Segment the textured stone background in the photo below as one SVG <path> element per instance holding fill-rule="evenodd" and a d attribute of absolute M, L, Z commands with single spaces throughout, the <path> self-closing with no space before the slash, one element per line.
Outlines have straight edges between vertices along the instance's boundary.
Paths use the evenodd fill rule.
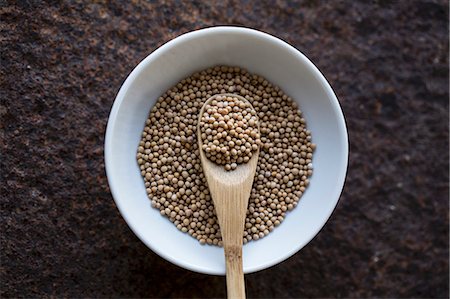
<path fill-rule="evenodd" d="M 176 267 L 155 255 L 136 238 L 118 213 L 108 189 L 103 160 L 103 141 L 108 114 L 120 85 L 136 64 L 159 46 L 182 33 L 195 29 L 220 24 L 238 24 L 269 32 L 287 41 L 305 53 L 320 68 L 336 91 L 346 116 L 350 137 L 350 161 L 347 182 L 339 205 L 323 230 L 306 248 L 285 262 L 270 269 L 246 276 L 248 297 L 445 297 L 449 296 L 448 125 L 448 1 L 248 1 L 172 1 L 47 1 L 2 1 L 0 11 L 1 51 L 0 88 L 1 242 L 0 297 L 225 297 L 225 282 L 223 278 L 198 274 Z"/>

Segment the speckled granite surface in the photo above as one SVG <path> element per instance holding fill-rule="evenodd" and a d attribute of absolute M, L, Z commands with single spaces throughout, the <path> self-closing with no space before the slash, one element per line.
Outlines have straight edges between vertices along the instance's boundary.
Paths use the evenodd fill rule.
<path fill-rule="evenodd" d="M 118 213 L 108 189 L 103 160 L 103 140 L 107 117 L 117 91 L 127 75 L 139 61 L 162 44 L 182 33 L 195 29 L 220 24 L 238 24 L 266 31 L 288 41 L 311 58 L 332 84 L 342 104 L 349 130 L 351 152 L 347 182 L 339 205 L 323 230 L 306 248 L 285 262 L 265 271 L 248 275 L 246 279 L 248 297 L 449 297 L 448 241 L 448 165 L 448 1 L 436 1 L 359 1 L 219 1 L 209 4 L 205 1 L 94 1 L 47 2 L 18 0 L 0 1 L 1 63 L 0 76 L 1 216 L 0 297 L 225 297 L 225 282 L 224 278 L 197 274 L 174 266 L 150 251 L 136 238 Z"/>

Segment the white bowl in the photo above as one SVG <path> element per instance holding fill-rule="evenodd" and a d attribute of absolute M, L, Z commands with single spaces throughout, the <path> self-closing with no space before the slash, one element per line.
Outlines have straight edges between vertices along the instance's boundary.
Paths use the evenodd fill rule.
<path fill-rule="evenodd" d="M 122 215 L 135 234 L 152 250 L 167 260 L 184 268 L 202 273 L 223 275 L 225 271 L 223 249 L 215 246 L 200 245 L 197 240 L 179 231 L 167 218 L 160 216 L 159 211 L 151 207 L 136 160 L 136 153 L 145 121 L 151 108 L 162 93 L 182 79 L 197 71 L 216 65 L 227 65 L 244 67 L 249 71 L 263 76 L 280 87 L 297 102 L 303 112 L 317 148 L 313 157 L 314 173 L 310 180 L 310 184 L 296 208 L 288 213 L 283 223 L 263 239 L 245 244 L 243 250 L 244 272 L 248 273 L 268 268 L 290 257 L 307 244 L 322 228 L 336 206 L 345 180 L 348 158 L 348 141 L 345 120 L 336 96 L 327 81 L 315 66 L 299 51 L 285 42 L 268 34 L 251 29 L 235 27 L 214 27 L 184 34 L 163 45 L 148 56 L 132 71 L 118 93 L 108 120 L 105 142 L 105 165 L 111 192 Z"/>

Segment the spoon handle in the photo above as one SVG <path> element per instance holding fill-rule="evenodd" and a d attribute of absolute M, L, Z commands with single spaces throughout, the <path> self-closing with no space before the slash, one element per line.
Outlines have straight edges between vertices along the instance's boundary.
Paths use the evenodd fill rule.
<path fill-rule="evenodd" d="M 245 299 L 245 285 L 243 269 L 242 250 L 242 246 L 225 246 L 226 271 L 227 295 L 228 299 L 232 299 L 239 298 Z"/>

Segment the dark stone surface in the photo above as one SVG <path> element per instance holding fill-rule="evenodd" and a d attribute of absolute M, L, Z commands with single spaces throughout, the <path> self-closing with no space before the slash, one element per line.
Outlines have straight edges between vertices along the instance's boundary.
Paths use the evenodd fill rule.
<path fill-rule="evenodd" d="M 147 249 L 133 234 L 118 213 L 108 189 L 103 160 L 103 143 L 106 121 L 115 96 L 122 82 L 137 63 L 157 47 L 180 34 L 194 29 L 221 24 L 238 24 L 263 30 L 284 39 L 305 53 L 329 79 L 342 104 L 348 125 L 351 149 L 348 178 L 340 203 L 330 220 L 318 236 L 300 252 L 285 262 L 270 269 L 246 276 L 248 297 L 449 297 L 448 128 L 448 1 L 443 1 L 352 1 L 218 1 L 210 4 L 206 1 L 94 1 L 49 2 L 18 0 L 0 2 L 1 59 L 0 82 L 1 248 L 0 297 L 225 297 L 225 282 L 223 278 L 193 273 L 170 264 Z"/>

